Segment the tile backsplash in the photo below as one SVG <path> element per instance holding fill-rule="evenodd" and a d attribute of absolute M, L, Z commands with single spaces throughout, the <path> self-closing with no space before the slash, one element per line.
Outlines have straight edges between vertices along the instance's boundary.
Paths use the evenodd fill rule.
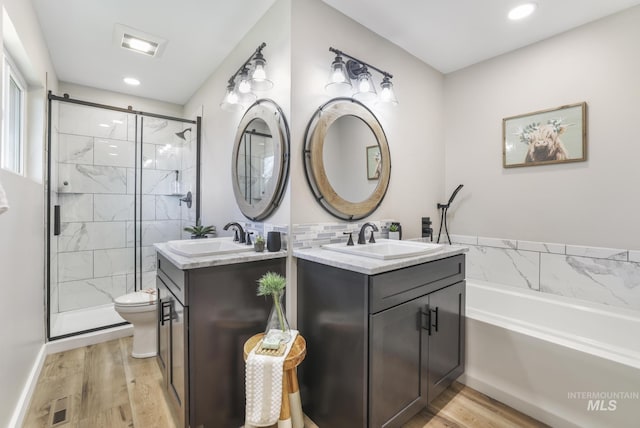
<path fill-rule="evenodd" d="M 640 251 L 621 249 L 581 246 L 558 243 L 549 243 L 480 237 L 464 235 L 451 235 L 451 243 L 468 246 L 469 250 L 467 254 L 467 278 L 475 279 L 565 296 L 588 301 L 640 311 Z"/>
<path fill-rule="evenodd" d="M 291 236 L 293 248 L 298 249 L 316 247 L 325 244 L 334 243 L 347 242 L 348 236 L 343 233 L 348 232 L 353 232 L 354 243 L 357 239 L 359 230 L 366 221 L 361 221 L 352 223 L 324 223 L 302 224 L 294 224 L 292 230 L 292 236 Z M 375 233 L 375 237 L 388 238 L 389 227 L 394 220 L 381 220 L 379 221 L 369 221 L 379 227 L 379 232 Z M 368 230 L 367 235 L 367 239 L 370 232 Z"/>

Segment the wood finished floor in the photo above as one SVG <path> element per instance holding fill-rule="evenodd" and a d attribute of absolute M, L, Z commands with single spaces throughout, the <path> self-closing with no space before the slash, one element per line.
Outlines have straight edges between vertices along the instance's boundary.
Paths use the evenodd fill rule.
<path fill-rule="evenodd" d="M 128 337 L 72 350 L 47 356 L 23 426 L 27 428 L 103 428 L 133 427 L 138 428 L 175 428 L 162 389 L 162 375 L 154 358 L 138 359 L 130 357 L 132 340 Z M 544 427 L 545 425 L 497 401 L 459 383 L 455 383 L 431 404 L 406 424 L 404 428 L 446 427 L 451 428 L 481 428 Z M 64 397 L 67 411 L 65 422 L 54 423 L 53 417 L 57 410 L 65 406 Z M 305 428 L 318 428 L 311 421 L 306 420 Z"/>

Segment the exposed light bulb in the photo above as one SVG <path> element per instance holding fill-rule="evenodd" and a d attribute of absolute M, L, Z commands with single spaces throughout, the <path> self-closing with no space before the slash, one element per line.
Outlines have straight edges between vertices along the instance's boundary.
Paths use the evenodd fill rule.
<path fill-rule="evenodd" d="M 385 75 L 380 85 L 381 89 L 378 104 L 394 105 L 394 106 L 398 104 L 393 88 L 393 85 L 391 81 L 389 76 Z"/>
<path fill-rule="evenodd" d="M 232 90 L 228 92 L 226 102 L 230 104 L 237 104 L 238 102 L 238 96 L 236 92 Z"/>
<path fill-rule="evenodd" d="M 246 78 L 246 76 L 239 82 L 238 87 L 238 91 L 243 94 L 247 94 L 251 91 L 251 87 L 250 83 Z"/>
<path fill-rule="evenodd" d="M 391 90 L 387 87 L 383 87 L 380 93 L 381 100 L 385 102 L 387 102 L 391 100 Z"/>
<path fill-rule="evenodd" d="M 370 90 L 370 83 L 368 79 L 366 78 L 364 78 L 359 81 L 359 83 L 358 88 L 360 92 L 369 92 Z"/>
<path fill-rule="evenodd" d="M 332 72 L 332 77 L 331 79 L 333 83 L 341 83 L 346 81 L 345 76 L 341 69 L 335 69 L 333 73 Z"/>
<path fill-rule="evenodd" d="M 262 80 L 266 79 L 266 73 L 263 64 L 256 63 L 256 64 L 252 77 L 255 80 Z"/>

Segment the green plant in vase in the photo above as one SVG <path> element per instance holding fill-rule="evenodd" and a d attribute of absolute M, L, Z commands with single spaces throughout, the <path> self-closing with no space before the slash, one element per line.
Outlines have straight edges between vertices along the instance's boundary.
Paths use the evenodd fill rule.
<path fill-rule="evenodd" d="M 287 343 L 291 338 L 289 325 L 283 307 L 282 301 L 286 284 L 286 280 L 282 275 L 272 272 L 266 272 L 258 281 L 257 296 L 271 296 L 273 300 L 273 306 L 270 314 L 265 333 L 265 338 L 263 341 L 263 348 L 266 344 L 275 343 L 278 347 L 281 342 Z"/>
<path fill-rule="evenodd" d="M 399 224 L 395 223 L 392 223 L 389 227 L 389 239 L 398 240 L 400 239 L 400 228 Z"/>
<path fill-rule="evenodd" d="M 260 235 L 258 235 L 254 243 L 254 248 L 256 252 L 263 252 L 265 248 L 265 238 Z"/>
<path fill-rule="evenodd" d="M 198 222 L 196 225 L 187 227 L 184 228 L 184 231 L 191 233 L 192 239 L 197 239 L 206 238 L 208 235 L 216 233 L 216 227 L 212 225 L 208 226 L 203 226 Z"/>

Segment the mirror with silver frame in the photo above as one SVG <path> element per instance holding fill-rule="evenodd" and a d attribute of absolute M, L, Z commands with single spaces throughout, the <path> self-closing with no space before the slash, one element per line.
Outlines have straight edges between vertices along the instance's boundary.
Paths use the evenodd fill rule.
<path fill-rule="evenodd" d="M 304 163 L 307 180 L 316 199 L 329 213 L 341 219 L 355 221 L 363 218 L 374 212 L 383 200 L 389 184 L 391 166 L 388 142 L 382 126 L 374 114 L 363 104 L 351 98 L 334 98 L 320 107 L 309 122 L 305 135 Z"/>
<path fill-rule="evenodd" d="M 281 109 L 274 101 L 267 99 L 259 99 L 246 112 L 240 122 L 234 144 L 232 164 L 232 181 L 234 194 L 237 204 L 244 216 L 253 221 L 259 221 L 269 217 L 281 202 L 288 176 L 290 143 L 288 125 Z"/>

